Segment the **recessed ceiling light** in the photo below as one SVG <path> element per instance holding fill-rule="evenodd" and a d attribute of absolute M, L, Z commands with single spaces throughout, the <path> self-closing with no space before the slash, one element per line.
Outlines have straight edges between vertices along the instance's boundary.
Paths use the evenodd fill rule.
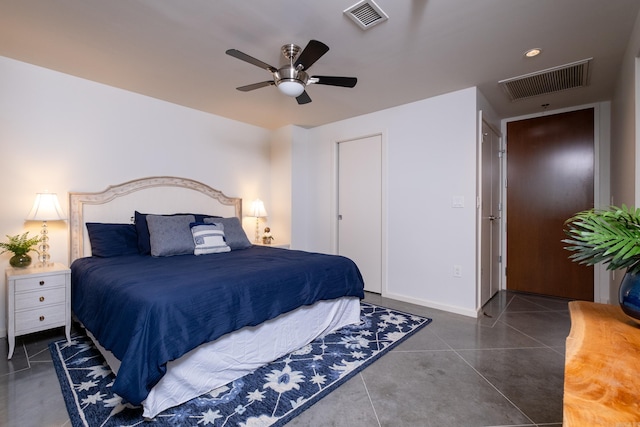
<path fill-rule="evenodd" d="M 538 48 L 533 48 L 528 50 L 524 53 L 524 56 L 527 58 L 532 58 L 542 53 L 542 49 Z"/>

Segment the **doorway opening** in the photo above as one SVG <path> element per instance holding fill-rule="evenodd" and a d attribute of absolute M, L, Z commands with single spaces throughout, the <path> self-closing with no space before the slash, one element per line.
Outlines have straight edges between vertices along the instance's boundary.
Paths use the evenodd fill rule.
<path fill-rule="evenodd" d="M 594 108 L 578 110 L 507 122 L 507 142 L 506 235 L 506 289 L 518 291 L 574 299 L 594 301 L 594 269 L 570 261 L 561 241 L 564 237 L 564 221 L 577 212 L 594 207 L 595 142 Z"/>
<path fill-rule="evenodd" d="M 353 260 L 361 271 L 365 284 L 365 290 L 381 294 L 384 274 L 383 250 L 384 246 L 383 223 L 383 180 L 382 135 L 379 134 L 337 142 L 337 253 Z"/>

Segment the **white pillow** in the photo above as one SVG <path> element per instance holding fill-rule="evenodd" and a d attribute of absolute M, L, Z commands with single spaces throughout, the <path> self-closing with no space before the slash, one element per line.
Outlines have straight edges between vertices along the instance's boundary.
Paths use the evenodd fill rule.
<path fill-rule="evenodd" d="M 198 224 L 192 226 L 191 229 L 192 234 L 195 245 L 194 254 L 196 255 L 216 253 L 228 252 L 232 249 L 227 244 L 225 240 L 224 227 L 222 224 Z"/>

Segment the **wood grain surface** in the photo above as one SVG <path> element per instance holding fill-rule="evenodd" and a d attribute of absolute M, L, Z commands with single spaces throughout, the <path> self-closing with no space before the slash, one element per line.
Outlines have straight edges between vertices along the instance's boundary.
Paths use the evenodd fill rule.
<path fill-rule="evenodd" d="M 640 324 L 624 314 L 619 306 L 572 300 L 569 304 L 572 326 L 566 344 L 563 427 L 605 426 L 618 427 L 640 427 Z"/>

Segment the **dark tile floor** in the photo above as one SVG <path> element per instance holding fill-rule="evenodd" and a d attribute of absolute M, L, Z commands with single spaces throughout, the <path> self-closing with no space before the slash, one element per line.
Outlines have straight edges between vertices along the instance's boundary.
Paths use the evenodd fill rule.
<path fill-rule="evenodd" d="M 502 291 L 485 306 L 485 316 L 476 319 L 387 299 L 370 293 L 365 301 L 432 318 L 433 322 L 289 423 L 290 426 L 408 427 L 447 426 L 561 426 L 565 340 L 570 330 L 570 320 L 565 300 Z M 61 329 L 19 337 L 12 361 L 0 356 L 0 425 L 21 427 L 70 426 L 69 420 L 47 346 L 48 342 L 64 337 Z M 7 339 L 0 339 L 0 355 L 7 355 Z"/>

